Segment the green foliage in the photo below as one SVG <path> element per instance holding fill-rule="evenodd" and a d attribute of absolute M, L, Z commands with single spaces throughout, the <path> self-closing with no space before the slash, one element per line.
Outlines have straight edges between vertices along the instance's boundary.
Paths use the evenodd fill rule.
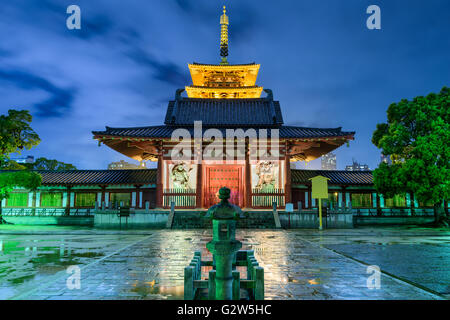
<path fill-rule="evenodd" d="M 20 153 L 24 148 L 29 149 L 39 144 L 40 139 L 37 133 L 31 128 L 30 124 L 32 120 L 32 117 L 27 110 L 9 110 L 7 115 L 0 115 L 0 169 L 14 170 L 12 171 L 4 171 L 0 173 L 0 200 L 6 198 L 11 190 L 15 187 L 21 187 L 33 190 L 37 188 L 41 183 L 42 178 L 39 174 L 25 170 L 25 167 L 13 161 L 8 161 L 10 153 Z"/>
<path fill-rule="evenodd" d="M 1 161 L 0 159 L 0 170 L 23 170 L 27 169 L 26 166 L 20 164 L 15 161 L 11 160 L 7 160 L 7 162 L 5 158 L 5 161 Z"/>
<path fill-rule="evenodd" d="M 377 124 L 377 130 L 373 133 L 372 142 L 381 149 L 383 154 L 390 155 L 393 161 L 392 166 L 382 163 L 374 172 L 374 184 L 377 191 L 388 197 L 392 197 L 396 194 L 403 194 L 407 192 L 413 192 L 419 201 L 437 204 L 450 197 L 450 88 L 444 87 L 439 94 L 432 93 L 425 97 L 419 96 L 410 101 L 405 99 L 390 105 L 387 111 L 387 123 Z"/>
<path fill-rule="evenodd" d="M 36 159 L 34 163 L 29 164 L 25 164 L 26 167 L 33 170 L 52 170 L 61 171 L 74 170 L 78 169 L 74 166 L 75 165 L 69 164 L 55 160 L 48 159 L 41 157 Z"/>
<path fill-rule="evenodd" d="M 42 177 L 38 174 L 25 170 L 20 171 L 16 171 L 0 172 L 0 200 L 8 197 L 10 191 L 15 187 L 22 187 L 31 190 L 33 190 L 40 186 L 42 181 Z"/>
<path fill-rule="evenodd" d="M 32 120 L 32 117 L 27 110 L 12 110 L 8 110 L 8 115 L 0 115 L 0 151 L 2 156 L 7 158 L 10 153 L 19 153 L 23 148 L 28 149 L 39 144 L 40 143 L 40 139 L 37 133 L 31 128 L 30 124 Z"/>

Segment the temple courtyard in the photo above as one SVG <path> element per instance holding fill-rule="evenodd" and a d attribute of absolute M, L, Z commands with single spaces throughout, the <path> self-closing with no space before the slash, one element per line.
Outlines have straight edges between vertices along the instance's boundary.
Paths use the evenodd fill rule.
<path fill-rule="evenodd" d="M 189 262 L 195 250 L 202 250 L 203 259 L 211 258 L 205 248 L 205 244 L 211 239 L 211 230 L 102 230 L 89 228 L 53 227 L 35 227 L 0 225 L 0 299 L 183 299 L 183 269 Z M 362 228 L 346 230 L 325 230 L 320 233 L 316 230 L 238 230 L 237 238 L 243 242 L 243 249 L 253 249 L 258 261 L 265 271 L 265 299 L 446 299 L 450 298 L 450 231 L 442 229 L 404 228 Z M 71 287 L 72 273 L 67 272 L 69 266 L 76 266 L 80 276 L 80 289 Z M 382 271 L 378 282 L 374 280 L 374 266 Z"/>

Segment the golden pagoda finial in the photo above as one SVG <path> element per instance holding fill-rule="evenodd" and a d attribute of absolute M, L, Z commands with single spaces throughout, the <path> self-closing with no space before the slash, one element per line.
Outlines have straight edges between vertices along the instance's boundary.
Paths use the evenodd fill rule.
<path fill-rule="evenodd" d="M 220 18 L 221 29 L 220 46 L 220 55 L 222 58 L 222 60 L 220 64 L 224 65 L 228 65 L 227 57 L 228 55 L 228 30 L 229 20 L 227 15 L 226 14 L 226 8 L 227 7 L 223 6 L 223 14 Z"/>

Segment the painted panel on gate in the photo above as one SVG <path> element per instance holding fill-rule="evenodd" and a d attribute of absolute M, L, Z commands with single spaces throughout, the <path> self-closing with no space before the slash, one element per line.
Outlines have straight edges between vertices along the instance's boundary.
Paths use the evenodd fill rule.
<path fill-rule="evenodd" d="M 278 189 L 282 188 L 283 183 L 282 182 L 283 178 L 280 173 L 281 161 L 270 161 L 266 160 L 264 161 L 260 161 L 255 164 L 251 164 L 251 177 L 252 189 L 256 189 L 260 192 L 269 192 Z"/>
<path fill-rule="evenodd" d="M 183 190 L 196 189 L 196 185 L 197 167 L 195 164 L 184 162 L 180 162 L 176 163 L 168 163 L 168 186 L 165 188 Z"/>

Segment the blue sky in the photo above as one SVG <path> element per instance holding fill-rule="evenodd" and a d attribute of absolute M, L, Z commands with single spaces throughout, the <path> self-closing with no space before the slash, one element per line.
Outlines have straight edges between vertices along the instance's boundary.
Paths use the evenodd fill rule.
<path fill-rule="evenodd" d="M 22 154 L 54 158 L 87 169 L 105 168 L 109 162 L 127 158 L 104 146 L 99 148 L 92 138 L 91 130 L 102 130 L 105 125 L 115 127 L 157 125 L 163 123 L 168 100 L 173 99 L 175 90 L 190 84 L 187 64 L 192 62 L 219 63 L 219 19 L 222 5 L 227 5 L 230 22 L 230 63 L 261 63 L 257 84 L 273 90 L 275 99 L 281 102 L 285 124 L 312 127 L 341 127 L 348 131 L 356 131 L 355 141 L 337 150 L 338 169 L 343 169 L 353 158 L 374 168 L 379 164 L 380 153 L 370 141 L 377 123 L 385 121 L 387 107 L 393 102 L 438 91 L 445 85 L 450 86 L 450 2 L 446 0 L 411 1 L 401 0 L 325 0 L 319 1 L 287 0 L 270 1 L 242 0 L 225 1 L 207 0 L 130 0 L 126 1 L 110 0 L 17 0 L 1 2 L 0 11 L 0 113 L 5 114 L 9 108 L 30 110 L 34 117 L 32 125 L 43 141 L 39 146 Z M 382 30 L 366 29 L 366 7 L 375 3 L 381 8 Z M 73 3 L 81 7 L 81 30 L 67 30 L 66 25 L 66 7 Z M 318 168 L 321 164 L 314 160 L 309 167 Z"/>

